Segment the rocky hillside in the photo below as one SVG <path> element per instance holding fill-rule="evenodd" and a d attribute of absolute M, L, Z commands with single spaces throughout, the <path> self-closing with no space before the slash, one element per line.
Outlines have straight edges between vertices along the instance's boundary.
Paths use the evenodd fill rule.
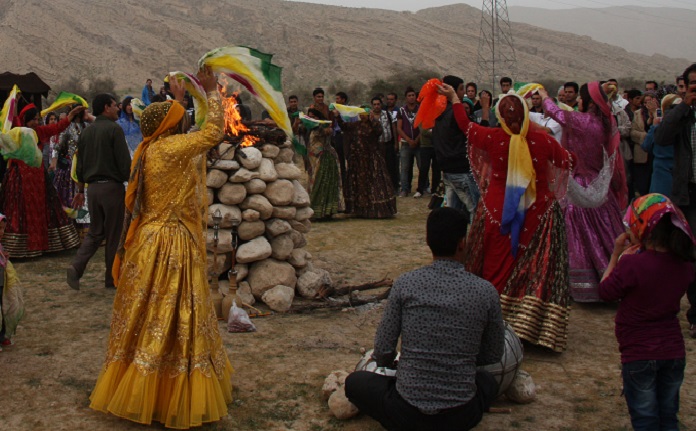
<path fill-rule="evenodd" d="M 327 6 L 272 0 L 197 0 L 91 0 L 87 2 L 26 0 L 22 2 L 0 0 L 0 38 L 2 42 L 2 69 L 18 73 L 34 71 L 52 86 L 70 77 L 86 80 L 110 75 L 122 91 L 140 89 L 146 78 L 152 77 L 157 85 L 162 76 L 169 70 L 192 70 L 197 59 L 209 49 L 228 44 L 248 45 L 275 54 L 275 62 L 284 67 L 285 86 L 289 89 L 307 89 L 336 82 L 368 81 L 413 68 L 455 73 L 469 79 L 475 76 L 480 10 L 464 5 L 425 9 L 415 13 Z M 519 66 L 518 80 L 546 77 L 582 80 L 612 77 L 650 77 L 670 79 L 687 65 L 687 60 L 637 54 L 581 36 L 514 23 L 513 28 Z"/>

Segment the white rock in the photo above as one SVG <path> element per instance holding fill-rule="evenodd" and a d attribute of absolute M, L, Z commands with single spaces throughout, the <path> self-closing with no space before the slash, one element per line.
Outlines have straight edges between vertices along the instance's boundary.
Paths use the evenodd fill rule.
<path fill-rule="evenodd" d="M 266 231 L 270 236 L 274 237 L 288 232 L 292 229 L 290 225 L 287 221 L 279 219 L 274 219 L 266 220 Z"/>
<path fill-rule="evenodd" d="M 256 221 L 260 219 L 260 214 L 258 211 L 251 209 L 247 209 L 242 212 L 242 220 L 251 222 Z"/>
<path fill-rule="evenodd" d="M 291 227 L 299 232 L 304 233 L 308 233 L 308 230 L 304 223 L 296 220 L 289 220 Z"/>
<path fill-rule="evenodd" d="M 261 164 L 257 170 L 260 179 L 266 182 L 272 182 L 277 180 L 278 174 L 275 168 L 273 161 L 269 159 L 265 158 L 261 162 Z"/>
<path fill-rule="evenodd" d="M 254 305 L 256 301 L 254 297 L 251 292 L 251 288 L 248 282 L 244 281 L 238 283 L 237 295 L 243 303 L 250 305 Z"/>
<path fill-rule="evenodd" d="M 216 169 L 212 169 L 207 173 L 206 180 L 206 186 L 212 188 L 217 189 L 227 182 L 228 177 L 227 173 L 221 170 Z"/>
<path fill-rule="evenodd" d="M 274 160 L 276 164 L 279 163 L 291 163 L 293 160 L 294 155 L 294 151 L 290 148 L 282 148 L 279 152 L 278 156 L 276 156 L 275 160 Z"/>
<path fill-rule="evenodd" d="M 218 155 L 219 153 L 221 159 L 226 160 L 233 160 L 235 157 L 235 151 L 234 147 L 230 144 L 226 143 L 221 143 L 218 147 Z"/>
<path fill-rule="evenodd" d="M 358 408 L 349 401 L 345 394 L 345 386 L 343 385 L 329 397 L 328 404 L 331 411 L 338 420 L 346 420 L 356 416 L 359 412 Z"/>
<path fill-rule="evenodd" d="M 276 163 L 275 168 L 278 174 L 278 178 L 283 179 L 292 180 L 296 180 L 302 177 L 302 173 L 298 167 L 291 163 Z"/>
<path fill-rule="evenodd" d="M 237 150 L 238 154 L 237 159 L 242 166 L 247 169 L 252 170 L 258 168 L 260 165 L 263 157 L 261 151 L 254 147 L 246 147 Z M 244 154 L 247 157 L 243 157 Z"/>
<path fill-rule="evenodd" d="M 290 234 L 293 241 L 295 249 L 296 248 L 301 248 L 306 246 L 307 242 L 305 236 L 301 233 L 294 229 L 288 233 Z"/>
<path fill-rule="evenodd" d="M 208 206 L 212 205 L 214 202 L 215 194 L 214 189 L 208 188 L 207 189 L 207 198 Z"/>
<path fill-rule="evenodd" d="M 307 258 L 306 260 L 307 253 L 305 249 L 299 249 L 295 248 L 297 249 L 293 249 L 287 261 L 296 268 L 302 268 L 307 266 Z"/>
<path fill-rule="evenodd" d="M 255 263 L 250 266 L 249 273 L 246 280 L 250 285 L 254 296 L 259 300 L 265 291 L 277 285 L 281 284 L 294 288 L 296 284 L 297 279 L 294 268 L 289 263 L 276 260 L 271 258 Z"/>
<path fill-rule="evenodd" d="M 212 217 L 218 209 L 221 213 L 222 219 L 220 223 L 220 228 L 231 228 L 233 225 L 233 220 L 237 220 L 238 222 L 242 220 L 242 215 L 240 210 L 238 206 L 233 205 L 217 204 L 209 205 L 208 212 L 207 224 L 210 229 L 214 226 L 214 222 Z"/>
<path fill-rule="evenodd" d="M 273 207 L 269 201 L 263 195 L 256 194 L 249 196 L 239 205 L 243 210 L 249 209 L 253 209 L 259 212 L 262 220 L 266 220 L 270 218 L 273 211 Z"/>
<path fill-rule="evenodd" d="M 525 404 L 533 402 L 536 398 L 536 387 L 530 374 L 523 370 L 518 370 L 516 375 L 505 394 L 507 398 L 516 403 Z"/>
<path fill-rule="evenodd" d="M 294 195 L 294 188 L 291 182 L 287 180 L 280 179 L 276 181 L 268 183 L 266 189 L 263 194 L 273 205 L 283 206 L 288 205 L 293 201 Z"/>
<path fill-rule="evenodd" d="M 272 249 L 270 244 L 265 237 L 256 237 L 250 241 L 239 246 L 236 257 L 238 262 L 245 263 L 254 262 L 268 258 L 272 253 Z"/>
<path fill-rule="evenodd" d="M 259 220 L 250 222 L 245 221 L 241 223 L 238 229 L 239 238 L 242 240 L 250 240 L 259 236 L 263 235 L 265 231 L 265 225 L 263 221 Z"/>
<path fill-rule="evenodd" d="M 219 229 L 218 234 L 218 238 L 217 253 L 227 253 L 232 251 L 231 240 L 232 238 L 231 229 Z M 207 250 L 211 252 L 215 252 L 214 241 L 214 229 L 208 228 L 206 232 L 206 246 Z"/>
<path fill-rule="evenodd" d="M 266 183 L 261 179 L 256 178 L 249 181 L 243 184 L 247 191 L 247 194 L 259 194 L 264 192 L 266 188 Z"/>
<path fill-rule="evenodd" d="M 265 144 L 260 149 L 262 154 L 264 158 L 273 159 L 279 155 L 280 149 L 276 145 L 270 144 Z"/>
<path fill-rule="evenodd" d="M 206 274 L 221 274 L 227 271 L 231 268 L 231 253 L 218 253 L 217 258 L 217 264 L 214 268 L 214 253 L 210 252 L 207 252 L 206 259 L 207 263 Z"/>
<path fill-rule="evenodd" d="M 296 274 L 298 278 L 305 274 L 309 272 L 315 272 L 315 269 L 312 262 L 308 261 L 306 266 L 303 268 L 299 268 L 296 270 Z"/>
<path fill-rule="evenodd" d="M 295 221 L 294 219 L 296 215 L 296 208 L 292 206 L 274 206 L 272 214 L 272 217 L 276 218 L 285 219 L 289 221 Z"/>
<path fill-rule="evenodd" d="M 276 237 L 271 240 L 272 253 L 272 257 L 279 260 L 284 260 L 288 259 L 293 250 L 293 241 L 289 234 L 284 234 Z"/>
<path fill-rule="evenodd" d="M 300 295 L 306 298 L 315 298 L 320 290 L 325 285 L 331 285 L 331 280 L 327 271 L 321 269 L 317 269 L 313 272 L 306 272 L 300 276 L 297 282 L 297 290 Z"/>
<path fill-rule="evenodd" d="M 236 263 L 235 266 L 235 270 L 237 271 L 236 280 L 238 284 L 244 280 L 248 275 L 249 269 L 249 265 L 247 264 Z"/>
<path fill-rule="evenodd" d="M 229 181 L 235 183 L 244 183 L 252 179 L 259 178 L 259 172 L 251 171 L 247 169 L 242 167 L 232 175 L 229 177 Z"/>
<path fill-rule="evenodd" d="M 294 288 L 282 285 L 278 285 L 266 291 L 262 296 L 262 301 L 274 311 L 279 312 L 285 312 L 289 310 L 292 304 L 294 297 Z"/>
<path fill-rule="evenodd" d="M 298 221 L 303 222 L 301 221 L 309 220 L 314 214 L 314 210 L 310 207 L 305 207 L 301 208 L 298 208 L 295 219 Z"/>
<path fill-rule="evenodd" d="M 327 377 L 323 385 L 322 390 L 323 399 L 327 402 L 331 395 L 343 385 L 345 384 L 345 379 L 349 373 L 345 371 L 341 370 L 337 370 L 332 372 Z"/>
<path fill-rule="evenodd" d="M 291 205 L 298 207 L 304 207 L 310 205 L 310 199 L 309 195 L 306 190 L 299 181 L 293 180 L 292 182 L 294 190 L 294 196 Z"/>
<path fill-rule="evenodd" d="M 228 182 L 223 185 L 218 191 L 218 200 L 222 203 L 230 205 L 236 205 L 242 202 L 246 198 L 247 192 L 245 187 L 241 184 Z"/>
<path fill-rule="evenodd" d="M 213 169 L 228 171 L 237 170 L 241 167 L 238 162 L 234 160 L 227 160 L 221 159 L 214 162 L 207 161 L 207 167 L 210 168 L 215 168 Z"/>

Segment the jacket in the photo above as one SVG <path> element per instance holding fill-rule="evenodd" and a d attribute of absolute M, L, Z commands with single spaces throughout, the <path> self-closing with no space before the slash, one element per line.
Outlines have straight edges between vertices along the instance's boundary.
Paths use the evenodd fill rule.
<path fill-rule="evenodd" d="M 460 130 L 453 113 L 452 104 L 448 102 L 446 109 L 437 119 L 433 128 L 432 141 L 437 161 L 442 171 L 446 173 L 470 173 L 470 165 L 467 153 L 467 139 L 464 133 Z"/>
<path fill-rule="evenodd" d="M 674 160 L 672 190 L 671 200 L 677 205 L 685 206 L 690 204 L 689 195 L 689 183 L 694 180 L 692 164 L 693 152 L 691 144 L 691 130 L 696 122 L 696 117 L 691 107 L 682 102 L 669 111 L 663 118 L 661 125 L 655 131 L 655 144 L 662 146 L 674 145 Z"/>

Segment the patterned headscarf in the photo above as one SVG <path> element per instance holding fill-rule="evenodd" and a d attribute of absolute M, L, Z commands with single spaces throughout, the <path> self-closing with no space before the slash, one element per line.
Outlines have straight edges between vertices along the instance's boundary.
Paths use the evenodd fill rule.
<path fill-rule="evenodd" d="M 696 242 L 686 219 L 681 211 L 664 195 L 657 193 L 652 193 L 640 197 L 634 200 L 629 206 L 624 217 L 624 223 L 631 231 L 636 238 L 642 242 L 648 237 L 655 226 L 665 215 L 670 214 L 670 218 L 673 225 L 687 234 L 696 245 Z"/>

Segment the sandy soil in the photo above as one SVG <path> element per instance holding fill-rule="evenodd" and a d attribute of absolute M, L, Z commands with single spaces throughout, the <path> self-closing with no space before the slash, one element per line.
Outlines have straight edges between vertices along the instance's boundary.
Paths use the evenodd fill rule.
<path fill-rule="evenodd" d="M 100 370 L 106 347 L 114 292 L 101 287 L 104 268 L 102 252 L 95 256 L 78 293 L 69 289 L 64 281 L 64 269 L 75 251 L 15 262 L 26 291 L 27 316 L 19 328 L 15 345 L 0 352 L 0 430 L 143 430 L 142 426 L 88 409 L 88 397 Z M 369 348 L 383 309 L 377 306 L 339 311 L 319 311 L 307 314 L 279 315 L 254 319 L 259 332 L 244 334 L 223 333 L 223 339 L 234 367 L 235 398 L 228 417 L 217 423 L 204 426 L 202 430 L 327 430 L 368 431 L 382 429 L 377 423 L 364 416 L 343 422 L 333 419 L 321 396 L 323 379 L 332 371 L 339 369 L 351 370 L 360 358 L 360 347 Z M 583 305 L 575 304 L 571 314 L 568 350 L 561 355 L 526 345 L 523 368 L 530 372 L 538 386 L 538 401 L 528 405 L 514 405 L 501 398 L 496 405 L 512 407 L 512 414 L 487 414 L 477 429 L 486 430 L 514 429 L 525 430 L 629 430 L 630 424 L 621 391 L 619 356 L 613 332 L 614 305 L 602 304 Z M 315 224 L 308 238 L 308 249 L 314 256 L 316 266 L 328 269 L 335 281 L 355 284 L 379 279 L 386 275 L 393 277 L 427 263 L 430 258 L 424 239 L 424 222 L 427 215 L 426 199 L 398 198 L 399 215 L 390 221 L 347 219 Z M 696 373 L 690 364 L 687 369 L 681 396 L 682 430 L 696 430 L 696 419 L 691 411 L 696 402 Z M 696 340 L 686 339 L 687 350 L 692 356 Z M 686 320 L 681 314 L 683 327 L 686 333 Z M 159 425 L 151 425 L 155 429 L 165 429 Z"/>

